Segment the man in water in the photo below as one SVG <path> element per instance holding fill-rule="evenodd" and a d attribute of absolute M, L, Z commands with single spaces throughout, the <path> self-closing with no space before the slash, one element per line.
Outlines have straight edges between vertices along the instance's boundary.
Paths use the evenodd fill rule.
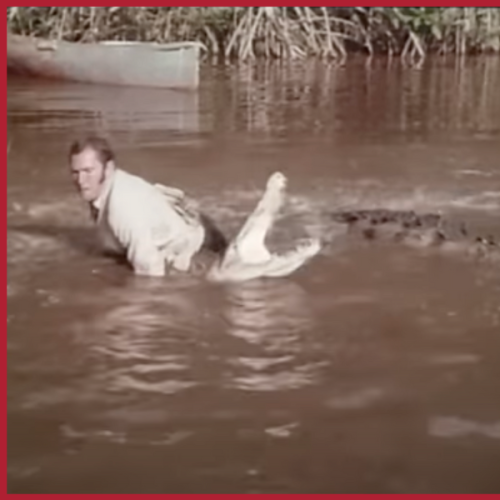
<path fill-rule="evenodd" d="M 284 200 L 286 178 L 279 171 L 269 177 L 264 195 L 235 238 L 228 243 L 210 219 L 195 208 L 180 190 L 148 182 L 117 167 L 114 153 L 106 139 L 91 135 L 70 145 L 69 160 L 72 177 L 80 196 L 89 204 L 92 216 L 98 228 L 104 247 L 108 250 L 125 255 L 135 274 L 160 277 L 165 275 L 169 267 L 176 270 L 186 272 L 190 270 L 193 258 L 204 248 L 209 248 L 219 254 L 207 273 L 209 279 L 217 281 L 241 281 L 258 278 L 287 276 L 303 265 L 320 251 L 320 242 L 315 239 L 308 239 L 288 253 L 281 255 L 270 253 L 265 244 L 265 238 Z"/>

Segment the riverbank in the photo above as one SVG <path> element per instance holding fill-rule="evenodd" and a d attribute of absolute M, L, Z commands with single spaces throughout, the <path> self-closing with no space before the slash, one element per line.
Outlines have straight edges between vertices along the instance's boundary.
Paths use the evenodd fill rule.
<path fill-rule="evenodd" d="M 7 7 L 8 28 L 13 33 L 88 43 L 103 40 L 134 40 L 164 42 L 168 41 L 197 40 L 204 44 L 209 55 L 227 61 L 261 58 L 274 59 L 296 59 L 315 57 L 344 61 L 351 53 L 360 52 L 368 55 L 381 54 L 398 56 L 411 61 L 421 60 L 429 53 L 464 55 L 500 53 L 500 8 L 378 7 L 371 8 L 355 7 L 99 7 Z"/>

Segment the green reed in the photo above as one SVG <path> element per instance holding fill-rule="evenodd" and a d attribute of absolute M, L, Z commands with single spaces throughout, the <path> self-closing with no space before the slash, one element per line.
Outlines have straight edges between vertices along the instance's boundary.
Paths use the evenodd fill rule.
<path fill-rule="evenodd" d="M 398 55 L 407 60 L 418 61 L 431 53 L 465 55 L 500 52 L 500 8 L 459 7 L 416 7 L 375 7 L 371 8 L 309 7 L 7 7 L 7 21 L 10 32 L 47 38 L 84 42 L 107 40 L 133 40 L 162 42 L 190 40 L 200 41 L 211 55 L 227 60 L 251 60 L 256 58 L 279 59 L 325 58 L 342 61 L 351 53 Z"/>

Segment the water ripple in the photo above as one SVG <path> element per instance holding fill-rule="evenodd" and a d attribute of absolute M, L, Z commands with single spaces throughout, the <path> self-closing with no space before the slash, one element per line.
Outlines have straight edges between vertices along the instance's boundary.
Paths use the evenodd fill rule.
<path fill-rule="evenodd" d="M 451 417 L 434 417 L 429 420 L 428 429 L 430 435 L 443 438 L 465 437 L 471 435 L 478 435 L 492 439 L 500 439 L 500 421 L 492 423 L 482 423 L 453 416 Z"/>

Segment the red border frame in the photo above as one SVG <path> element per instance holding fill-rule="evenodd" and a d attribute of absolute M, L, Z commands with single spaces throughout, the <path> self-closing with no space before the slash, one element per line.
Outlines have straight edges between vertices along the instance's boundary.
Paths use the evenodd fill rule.
<path fill-rule="evenodd" d="M 116 2 L 88 2 L 90 3 L 69 1 L 53 1 L 50 6 L 83 6 L 87 5 L 100 6 L 107 6 L 116 5 Z M 269 5 L 269 2 L 258 2 L 231 3 L 223 2 L 218 3 L 200 2 L 192 3 L 191 6 L 243 6 L 248 5 L 250 6 Z M 427 1 L 419 2 L 419 6 L 440 6 L 461 7 L 472 6 L 470 2 L 457 1 L 452 3 L 448 0 L 444 2 L 435 2 Z M 1 413 L 4 421 L 4 429 L 7 430 L 6 419 L 7 410 L 6 405 L 7 385 L 6 374 L 6 370 L 2 372 L 3 379 L 2 388 L 4 392 L 3 404 L 5 405 L 5 411 Z M 352 6 L 356 5 L 373 6 L 382 6 L 378 2 L 367 1 L 360 3 L 351 1 L 343 2 L 339 4 L 332 3 L 326 5 L 331 5 Z M 5 118 L 7 113 L 6 104 L 7 81 L 5 69 L 4 77 L 2 83 L 4 98 L 2 102 Z M 404 1 L 399 1 L 387 4 L 385 6 L 415 6 L 416 3 L 408 0 Z M 6 66 L 6 25 L 3 25 L 2 34 L 5 46 L 2 54 L 4 69 Z M 3 235 L 4 233 L 5 242 L 2 247 L 2 251 L 6 262 L 6 248 L 7 244 L 6 237 L 6 214 L 2 221 L 4 228 Z M 500 6 L 500 1 L 483 0 L 480 6 Z M 7 365 L 7 357 L 6 340 L 7 328 L 5 323 L 5 341 L 4 345 L 3 358 L 5 362 L 5 368 Z M 3 130 L 2 134 L 5 147 L 7 147 L 7 139 L 6 122 L 3 122 Z M 338 497 L 353 498 L 365 498 L 367 495 L 334 495 Z M 33 6 L 39 3 L 38 2 L 20 2 L 16 5 L 22 6 L 25 5 Z M 6 294 L 6 266 L 2 271 L 3 280 L 5 284 L 4 293 Z M 7 163 L 5 166 L 2 176 L 7 186 Z M 137 6 L 133 1 L 122 2 L 122 5 Z M 288 2 L 282 2 L 273 2 L 277 6 L 283 5 L 284 6 L 291 4 Z M 5 295 L 4 310 L 4 317 L 7 317 L 6 295 Z M 243 498 L 243 495 L 230 495 L 231 498 Z M 6 476 L 4 476 L 5 486 L 2 490 L 7 492 Z M 201 495 L 187 495 L 188 498 L 196 498 Z M 38 495 L 44 498 L 49 498 L 54 495 Z M 154 6 L 156 2 L 148 2 L 147 6 Z M 113 496 L 117 497 L 121 495 L 97 495 L 98 497 L 105 496 Z M 1 455 L 6 462 L 6 445 L 5 448 L 5 454 Z M 5 463 L 2 468 L 7 472 L 7 463 Z M 300 5 L 319 5 L 314 3 L 299 4 Z M 465 495 L 464 498 L 470 498 L 476 495 Z M 23 499 L 32 495 L 20 495 Z M 186 497 L 179 495 L 170 495 L 180 498 Z M 166 6 L 165 2 L 159 2 L 159 5 Z M 6 186 L 2 195 L 6 197 Z M 63 495 L 69 498 L 77 495 Z M 299 498 L 303 498 L 307 495 L 298 495 Z M 3 204 L 6 209 L 6 198 Z M 396 497 L 403 497 L 403 495 L 396 495 Z M 386 495 L 373 495 L 379 497 Z M 7 437 L 7 431 L 3 435 Z M 96 496 L 87 495 L 90 498 Z M 7 439 L 5 439 L 5 446 L 7 443 Z M 213 497 L 218 495 L 207 495 Z M 285 497 L 290 495 L 280 495 Z M 446 495 L 445 496 L 450 497 L 453 495 Z M 260 495 L 263 496 L 272 496 L 270 495 Z M 47 5 L 42 2 L 41 5 Z M 418 497 L 423 495 L 415 495 Z"/>

